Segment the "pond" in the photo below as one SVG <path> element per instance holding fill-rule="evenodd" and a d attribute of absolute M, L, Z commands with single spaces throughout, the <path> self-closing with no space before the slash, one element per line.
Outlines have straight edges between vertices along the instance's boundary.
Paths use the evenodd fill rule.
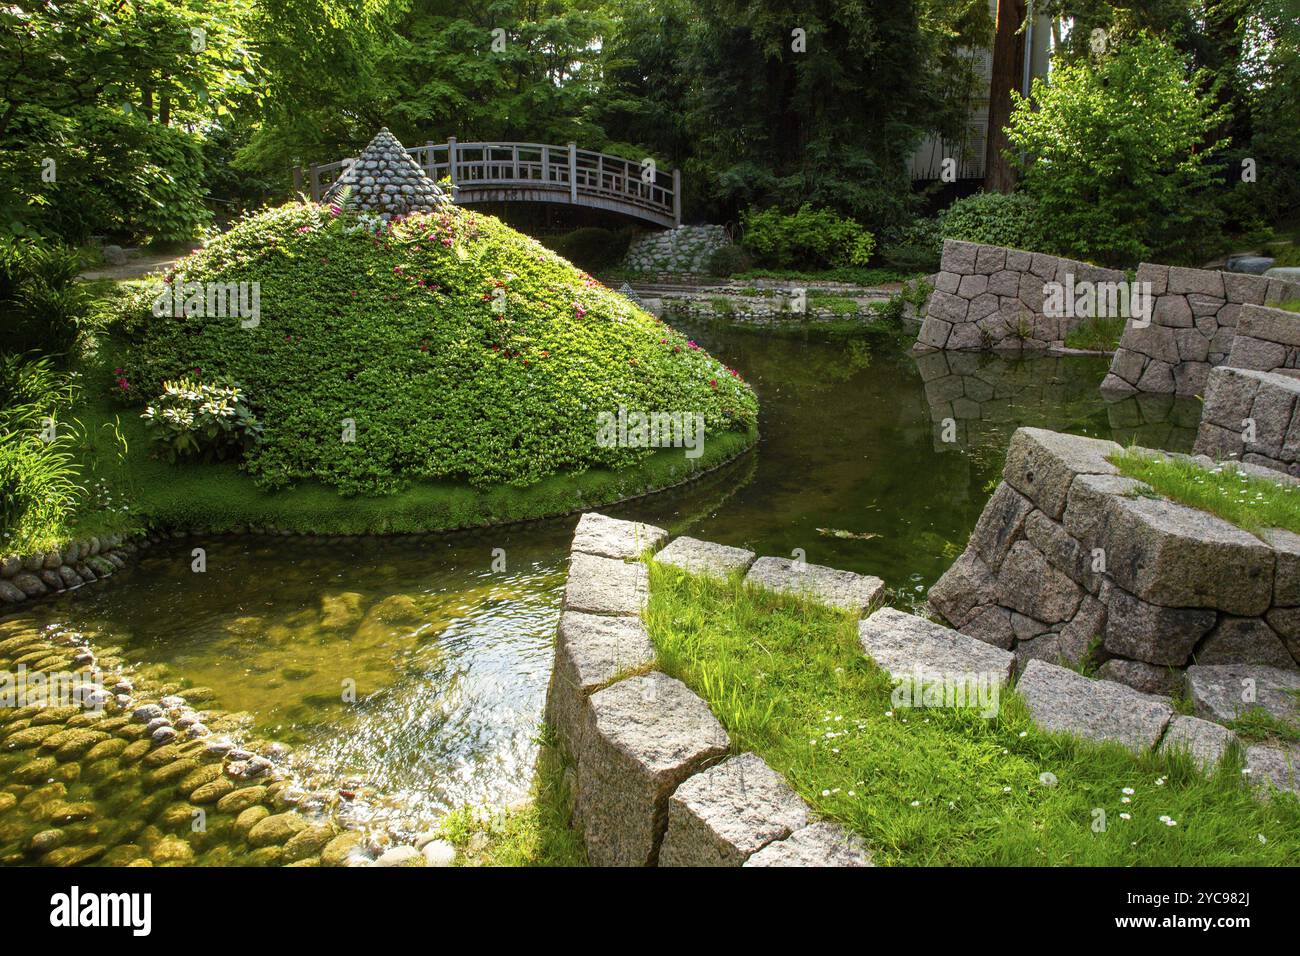
<path fill-rule="evenodd" d="M 32 623 L 56 631 L 78 631 L 123 648 L 124 657 L 214 690 L 223 708 L 250 713 L 254 734 L 291 745 L 295 772 L 307 786 L 377 790 L 365 813 L 394 832 L 411 833 L 430 827 L 444 811 L 464 804 L 504 806 L 527 795 L 574 517 L 505 530 L 444 536 L 320 541 L 291 537 L 176 542 L 147 552 L 136 569 L 105 585 L 86 587 L 30 612 Z M 761 442 L 742 459 L 690 486 L 606 510 L 705 538 L 782 556 L 801 549 L 810 562 L 880 575 L 898 605 L 918 600 L 962 549 L 997 479 L 1007 439 L 1016 426 L 1028 424 L 1182 450 L 1190 448 L 1200 410 L 1194 404 L 1168 399 L 1105 403 L 1096 389 L 1109 363 L 1102 357 L 1065 357 L 1012 360 L 973 355 L 910 356 L 869 350 L 863 343 L 775 339 L 757 333 L 703 327 L 686 330 L 755 386 L 762 404 Z M 206 547 L 206 572 L 191 570 L 191 547 Z"/>

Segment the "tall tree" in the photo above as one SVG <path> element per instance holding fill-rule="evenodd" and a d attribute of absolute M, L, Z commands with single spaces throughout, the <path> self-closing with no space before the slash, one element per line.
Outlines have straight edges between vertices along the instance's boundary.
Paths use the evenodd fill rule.
<path fill-rule="evenodd" d="M 986 191 L 1010 193 L 1016 184 L 1016 171 L 1007 155 L 1009 144 L 1005 130 L 1013 109 L 1012 94 L 1022 88 L 1025 50 L 1024 25 L 1027 13 L 1025 0 L 997 0 L 995 34 L 991 63 L 984 187 Z"/>

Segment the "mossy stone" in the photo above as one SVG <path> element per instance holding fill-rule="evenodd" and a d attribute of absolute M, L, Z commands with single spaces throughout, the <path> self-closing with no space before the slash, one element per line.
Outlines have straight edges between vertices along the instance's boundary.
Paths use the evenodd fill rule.
<path fill-rule="evenodd" d="M 148 741 L 140 740 L 128 744 L 122 751 L 120 755 L 120 759 L 123 764 L 128 764 L 133 763 L 139 760 L 149 752 L 150 746 Z"/>
<path fill-rule="evenodd" d="M 189 795 L 192 802 L 203 805 L 217 802 L 234 789 L 234 782 L 222 776 L 195 789 Z"/>
<path fill-rule="evenodd" d="M 80 764 L 73 762 L 61 764 L 51 775 L 53 779 L 69 784 L 73 784 L 79 780 L 81 773 L 81 768 Z"/>
<path fill-rule="evenodd" d="M 293 812 L 285 812 L 267 816 L 254 825 L 248 833 L 247 839 L 253 847 L 258 848 L 275 845 L 282 845 L 299 832 L 307 828 L 308 824 L 302 816 Z"/>
<path fill-rule="evenodd" d="M 364 838 L 362 834 L 355 831 L 347 831 L 336 836 L 327 843 L 321 853 L 321 860 L 323 865 L 333 867 L 346 866 L 349 855 L 363 844 Z"/>
<path fill-rule="evenodd" d="M 68 846 L 53 850 L 40 858 L 40 863 L 47 866 L 68 867 L 83 865 L 94 861 L 106 854 L 109 849 L 103 845 L 96 845 L 88 847 Z"/>
<path fill-rule="evenodd" d="M 43 708 L 31 718 L 33 725 L 63 724 L 73 716 L 81 712 L 79 707 L 74 706 Z"/>
<path fill-rule="evenodd" d="M 183 756 L 178 746 L 173 743 L 159 747 L 148 754 L 141 760 L 145 767 L 152 768 L 157 768 L 177 760 Z"/>
<path fill-rule="evenodd" d="M 16 768 L 13 772 L 13 777 L 16 781 L 24 783 L 40 783 L 50 778 L 58 766 L 58 762 L 53 756 L 45 756 L 33 759 Z"/>
<path fill-rule="evenodd" d="M 56 800 L 44 805 L 41 809 L 40 817 L 56 825 L 60 825 L 89 819 L 95 815 L 97 808 L 92 802 L 72 802 L 61 800 Z"/>
<path fill-rule="evenodd" d="M 60 727 L 56 725 L 47 724 L 43 725 L 35 725 L 20 729 L 11 733 L 4 739 L 3 746 L 4 750 L 19 750 L 34 747 L 40 744 L 49 737 L 61 732 Z"/>
<path fill-rule="evenodd" d="M 218 800 L 216 809 L 222 813 L 241 813 L 248 808 L 262 803 L 266 796 L 267 790 L 265 786 L 255 785 L 242 788 L 226 794 Z"/>
<path fill-rule="evenodd" d="M 195 818 L 194 813 L 200 809 L 187 803 L 178 803 L 168 806 L 159 816 L 159 823 L 164 829 L 175 830 L 181 828 L 190 829 Z"/>
<path fill-rule="evenodd" d="M 85 755 L 87 762 L 93 762 L 119 756 L 129 747 L 128 742 L 120 738 L 111 738 L 102 741 L 93 746 Z"/>
<path fill-rule="evenodd" d="M 223 777 L 223 768 L 219 765 L 199 766 L 183 777 L 178 786 L 179 793 L 188 796 L 198 789 Z"/>
<path fill-rule="evenodd" d="M 283 853 L 282 848 L 278 846 L 268 846 L 256 849 L 249 853 L 246 859 L 249 866 L 279 866 Z"/>
<path fill-rule="evenodd" d="M 187 841 L 174 836 L 166 836 L 150 850 L 149 857 L 156 865 L 183 865 L 193 860 L 195 853 Z"/>
<path fill-rule="evenodd" d="M 240 813 L 236 818 L 234 827 L 235 832 L 246 839 L 249 833 L 255 825 L 270 815 L 270 811 L 266 807 L 258 805 L 250 807 Z"/>
<path fill-rule="evenodd" d="M 191 758 L 180 758 L 147 774 L 146 781 L 150 786 L 163 786 L 179 782 L 192 772 L 199 768 L 199 762 Z"/>
<path fill-rule="evenodd" d="M 322 825 L 312 825 L 295 833 L 284 845 L 284 860 L 291 862 L 303 860 L 309 857 L 318 857 L 326 845 L 331 841 L 335 834 L 333 827 Z"/>
<path fill-rule="evenodd" d="M 35 855 L 45 854 L 66 844 L 69 838 L 68 834 L 64 829 L 53 828 L 40 831 L 31 836 L 27 843 L 26 849 L 28 853 Z"/>
<path fill-rule="evenodd" d="M 101 860 L 105 866 L 116 867 L 128 866 L 134 861 L 143 857 L 143 849 L 135 844 L 121 844 L 110 849 Z"/>
<path fill-rule="evenodd" d="M 11 793 L 6 793 L 0 792 L 0 813 L 6 812 L 16 806 L 18 801 L 18 797 Z"/>

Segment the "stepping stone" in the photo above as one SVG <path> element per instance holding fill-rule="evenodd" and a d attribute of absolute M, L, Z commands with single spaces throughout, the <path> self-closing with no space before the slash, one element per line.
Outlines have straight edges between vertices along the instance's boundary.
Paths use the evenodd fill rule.
<path fill-rule="evenodd" d="M 1238 741 L 1236 734 L 1219 724 L 1199 718 L 1176 713 L 1170 721 L 1158 751 L 1163 754 L 1178 750 L 1187 751 L 1202 770 L 1211 770 L 1217 765 L 1230 745 Z"/>
<path fill-rule="evenodd" d="M 682 536 L 675 539 L 654 557 L 657 562 L 674 567 L 690 573 L 725 579 L 734 573 L 746 571 L 754 561 L 756 556 L 752 551 L 701 540 L 686 536 Z"/>
<path fill-rule="evenodd" d="M 1117 742 L 1136 752 L 1142 752 L 1157 743 L 1174 713 L 1171 705 L 1163 699 L 1140 693 L 1124 685 L 1108 681 L 1091 679 L 1067 668 L 1036 660 L 1030 662 L 1015 688 L 1025 701 L 1036 723 L 1049 731 L 1066 732 L 1091 740 Z"/>
<path fill-rule="evenodd" d="M 744 580 L 745 584 L 789 595 L 806 598 L 828 606 L 852 612 L 861 615 L 883 595 L 884 583 L 880 578 L 774 557 L 761 557 L 754 562 Z"/>
<path fill-rule="evenodd" d="M 576 529 L 571 550 L 604 557 L 622 559 L 638 559 L 645 550 L 657 551 L 668 539 L 668 532 L 663 529 L 639 522 L 615 519 L 593 512 L 582 514 Z"/>
<path fill-rule="evenodd" d="M 576 552 L 571 555 L 564 601 L 565 609 L 607 615 L 638 615 L 648 599 L 648 570 L 644 564 Z"/>
<path fill-rule="evenodd" d="M 588 696 L 621 674 L 654 663 L 656 652 L 639 617 L 611 617 L 566 610 L 561 616 L 557 632 L 555 662 L 547 698 L 546 717 L 571 753 L 575 752 Z"/>
<path fill-rule="evenodd" d="M 579 785 L 575 809 L 583 827 L 589 861 L 596 866 L 654 866 L 667 825 L 669 799 L 682 782 L 712 761 L 724 756 L 731 742 L 707 704 L 681 682 L 662 673 L 654 672 L 618 682 L 591 695 L 577 754 Z"/>
<path fill-rule="evenodd" d="M 659 866 L 741 866 L 747 858 L 773 841 L 785 838 L 808 823 L 808 807 L 778 774 L 755 754 L 747 753 L 729 759 L 684 781 L 669 801 L 668 829 L 659 855 Z"/>
<path fill-rule="evenodd" d="M 1252 708 L 1262 708 L 1275 718 L 1300 724 L 1300 672 L 1253 664 L 1225 664 L 1221 665 L 1193 665 L 1187 668 L 1185 680 L 1188 694 L 1197 715 L 1217 722 L 1230 722 Z"/>
<path fill-rule="evenodd" d="M 911 679 L 919 674 L 926 680 L 968 681 L 978 675 L 987 675 L 999 685 L 1010 681 L 1015 659 L 1012 653 L 949 628 L 893 608 L 881 608 L 859 623 L 859 642 L 864 653 L 896 680 Z"/>
<path fill-rule="evenodd" d="M 1255 744 L 1246 749 L 1246 767 L 1251 771 L 1248 778 L 1253 786 L 1267 788 L 1270 784 L 1279 789 L 1300 794 L 1300 745 L 1290 744 Z"/>
<path fill-rule="evenodd" d="M 825 822 L 818 822 L 797 831 L 788 838 L 771 843 L 753 855 L 743 864 L 747 867 L 869 867 L 874 866 L 868 853 L 860 840 L 837 825 Z"/>

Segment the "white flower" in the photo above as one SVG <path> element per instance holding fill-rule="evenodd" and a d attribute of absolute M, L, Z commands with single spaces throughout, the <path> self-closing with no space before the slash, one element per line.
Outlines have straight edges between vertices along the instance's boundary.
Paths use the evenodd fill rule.
<path fill-rule="evenodd" d="M 922 803 L 918 800 L 914 800 L 910 803 L 912 807 L 919 807 Z"/>
<path fill-rule="evenodd" d="M 1121 792 L 1126 795 L 1133 795 L 1136 791 L 1130 787 L 1124 787 Z"/>
<path fill-rule="evenodd" d="M 1130 820 L 1132 815 L 1126 812 L 1119 813 L 1120 818 L 1124 820 Z"/>

